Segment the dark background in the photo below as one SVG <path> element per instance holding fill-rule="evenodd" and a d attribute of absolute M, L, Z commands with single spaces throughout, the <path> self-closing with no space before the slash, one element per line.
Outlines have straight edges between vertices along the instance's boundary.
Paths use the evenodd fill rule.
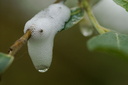
<path fill-rule="evenodd" d="M 86 44 L 87 40 L 91 38 L 92 37 L 84 37 L 81 33 L 78 25 L 77 25 L 72 28 L 59 33 L 57 35 L 55 38 L 54 48 L 54 52 L 52 64 L 49 70 L 45 73 L 40 73 L 36 70 L 35 69 L 32 63 L 28 54 L 27 48 L 27 44 L 16 54 L 15 59 L 15 60 L 11 66 L 5 73 L 2 77 L 2 82 L 1 80 L 0 85 L 128 85 L 128 64 L 127 60 L 116 56 L 111 56 L 108 54 L 99 53 L 93 52 L 88 52 Z M 16 40 L 21 36 L 23 35 L 23 31 L 25 22 L 31 18 L 34 14 L 36 14 L 38 10 L 36 10 L 32 11 L 33 7 L 32 9 L 30 4 L 30 8 L 26 8 L 26 12 L 24 7 L 24 4 L 19 0 L 0 0 L 0 51 L 6 53 L 7 53 L 8 49 L 14 42 Z M 51 4 L 51 2 L 46 4 Z"/>

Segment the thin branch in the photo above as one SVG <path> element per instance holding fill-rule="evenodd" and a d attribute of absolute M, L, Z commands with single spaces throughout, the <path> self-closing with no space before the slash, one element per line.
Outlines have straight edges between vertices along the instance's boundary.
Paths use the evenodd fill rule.
<path fill-rule="evenodd" d="M 10 55 L 14 56 L 17 52 L 27 41 L 31 36 L 32 31 L 31 30 L 27 30 L 27 32 L 19 39 L 10 47 L 9 51 L 9 55 Z"/>

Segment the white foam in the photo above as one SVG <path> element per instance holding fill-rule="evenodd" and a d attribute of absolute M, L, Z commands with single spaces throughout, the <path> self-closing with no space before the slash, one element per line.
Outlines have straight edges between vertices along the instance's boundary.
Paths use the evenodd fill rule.
<path fill-rule="evenodd" d="M 102 25 L 108 28 L 112 28 L 121 32 L 126 32 L 128 31 L 127 27 L 128 29 L 128 23 L 127 25 L 128 19 L 128 12 L 122 7 L 118 5 L 112 0 L 101 0 L 99 3 L 94 6 L 93 10 L 96 17 L 100 23 Z"/>
<path fill-rule="evenodd" d="M 56 3 L 58 4 L 53 4 L 51 5 L 47 8 L 37 14 L 31 19 L 26 23 L 24 30 L 25 33 L 27 29 L 31 29 L 33 30 L 32 35 L 33 36 L 29 39 L 28 44 L 28 48 L 29 54 L 32 60 L 35 67 L 36 67 L 40 66 L 40 70 L 42 67 L 42 69 L 49 68 L 50 65 L 52 60 L 52 55 L 53 43 L 54 37 L 58 31 L 62 30 L 64 26 L 66 21 L 70 18 L 70 9 L 67 7 L 62 3 Z M 39 70 L 38 68 L 37 70 Z"/>

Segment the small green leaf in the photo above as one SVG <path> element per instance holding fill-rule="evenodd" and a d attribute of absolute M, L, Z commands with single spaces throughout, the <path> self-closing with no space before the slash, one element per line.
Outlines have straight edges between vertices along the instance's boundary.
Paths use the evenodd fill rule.
<path fill-rule="evenodd" d="M 124 8 L 128 11 L 128 0 L 113 0 L 113 1 Z"/>
<path fill-rule="evenodd" d="M 93 50 L 91 51 L 95 50 L 107 52 L 114 54 L 116 54 L 120 56 L 124 56 L 128 57 L 128 35 L 116 33 L 117 32 L 109 32 L 105 33 L 101 35 L 94 37 L 88 41 L 88 44 L 87 42 L 89 50 Z"/>
<path fill-rule="evenodd" d="M 83 19 L 84 15 L 84 10 L 78 7 L 74 7 L 76 8 L 72 8 L 71 11 L 71 16 L 68 22 L 65 23 L 65 25 L 64 29 L 66 29 L 70 28 L 76 24 L 81 20 Z"/>
<path fill-rule="evenodd" d="M 9 67 L 12 62 L 14 58 L 14 57 L 11 56 L 3 53 L 0 53 L 0 74 L 1 74 Z"/>

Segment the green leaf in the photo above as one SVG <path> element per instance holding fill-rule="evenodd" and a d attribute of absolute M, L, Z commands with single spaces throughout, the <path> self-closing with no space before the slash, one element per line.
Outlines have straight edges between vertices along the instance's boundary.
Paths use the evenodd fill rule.
<path fill-rule="evenodd" d="M 64 29 L 66 29 L 70 28 L 76 24 L 83 19 L 84 15 L 84 10 L 78 7 L 74 7 L 76 8 L 72 8 L 71 11 L 71 16 L 68 22 L 65 23 L 65 25 Z"/>
<path fill-rule="evenodd" d="M 9 67 L 12 62 L 14 58 L 15 57 L 2 53 L 0 53 L 0 74 L 1 74 Z"/>
<path fill-rule="evenodd" d="M 89 50 L 94 51 L 94 50 L 108 52 L 109 53 L 116 54 L 116 55 L 128 57 L 128 35 L 116 33 L 117 32 L 109 32 L 105 33 L 101 35 L 94 37 L 88 41 L 87 45 L 88 45 Z"/>
<path fill-rule="evenodd" d="M 124 8 L 128 11 L 128 0 L 113 0 L 113 1 Z"/>

